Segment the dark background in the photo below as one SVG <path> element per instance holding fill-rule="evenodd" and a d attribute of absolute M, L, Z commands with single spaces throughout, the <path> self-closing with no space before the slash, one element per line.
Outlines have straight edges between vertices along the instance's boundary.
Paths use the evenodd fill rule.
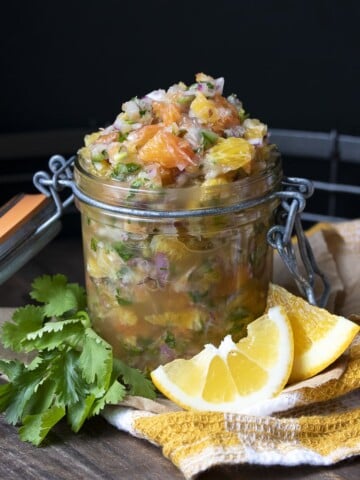
<path fill-rule="evenodd" d="M 215 76 L 225 76 L 225 94 L 236 92 L 252 116 L 260 118 L 272 128 L 327 132 L 335 130 L 342 134 L 360 136 L 359 108 L 360 62 L 360 2 L 353 0 L 307 0 L 303 1 L 279 0 L 187 0 L 177 1 L 79 0 L 55 2 L 40 0 L 2 3 L 0 36 L 1 72 L 0 79 L 0 204 L 19 191 L 32 191 L 32 172 L 46 168 L 48 156 L 55 153 L 71 156 L 82 144 L 83 134 L 113 122 L 123 102 L 136 95 L 141 96 L 154 89 L 165 88 L 181 80 L 188 84 L 192 83 L 195 73 L 202 71 Z M 284 158 L 284 170 L 286 174 L 327 181 L 331 176 L 331 162 Z M 57 136 L 37 153 L 30 154 L 24 142 L 24 135 L 28 134 L 40 148 L 44 140 L 40 132 L 72 130 L 72 142 L 65 144 L 62 135 Z M 359 184 L 360 154 L 357 165 L 346 163 L 339 170 L 338 182 Z M 350 212 L 350 217 L 359 216 L 357 204 L 350 195 L 342 195 L 333 214 L 343 217 Z M 320 193 L 310 201 L 322 214 L 328 210 L 328 195 Z M 4 138 L 7 143 L 7 154 L 1 148 Z"/>
<path fill-rule="evenodd" d="M 340 0 L 287 1 L 283 0 L 237 0 L 127 1 L 115 0 L 32 1 L 2 2 L 1 37 L 1 100 L 0 133 L 59 128 L 101 126 L 112 121 L 120 109 L 122 102 L 135 95 L 142 95 L 155 88 L 166 87 L 180 80 L 191 83 L 196 72 L 203 71 L 214 76 L 225 76 L 227 93 L 236 92 L 252 115 L 260 117 L 272 127 L 324 131 L 336 128 L 342 133 L 360 135 L 360 124 L 358 120 L 360 72 L 359 37 L 360 6 L 358 1 Z"/>

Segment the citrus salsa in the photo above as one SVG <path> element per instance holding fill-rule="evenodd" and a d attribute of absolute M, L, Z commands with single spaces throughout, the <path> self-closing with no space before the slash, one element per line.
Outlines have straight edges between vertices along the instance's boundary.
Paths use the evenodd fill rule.
<path fill-rule="evenodd" d="M 75 170 L 75 177 L 80 186 L 95 198 L 104 199 L 111 204 L 163 211 L 183 210 L 200 212 L 198 216 L 174 218 L 163 215 L 152 217 L 121 214 L 77 202 L 81 211 L 89 308 L 96 330 L 113 345 L 115 355 L 146 371 L 177 357 L 190 357 L 199 352 L 207 342 L 216 344 L 227 334 L 232 334 L 235 341 L 246 334 L 246 325 L 264 312 L 272 258 L 266 242 L 266 234 L 272 223 L 277 201 L 273 200 L 239 211 L 221 214 L 200 215 L 203 208 L 234 205 L 240 201 L 260 197 L 278 188 L 281 177 L 281 165 L 276 148 L 268 142 L 267 126 L 256 119 L 249 118 L 236 95 L 223 96 L 223 78 L 216 79 L 201 73 L 196 76 L 196 82 L 189 86 L 179 83 L 166 90 L 156 90 L 140 98 L 136 97 L 122 105 L 122 111 L 111 125 L 85 137 L 85 146 L 79 150 Z"/>

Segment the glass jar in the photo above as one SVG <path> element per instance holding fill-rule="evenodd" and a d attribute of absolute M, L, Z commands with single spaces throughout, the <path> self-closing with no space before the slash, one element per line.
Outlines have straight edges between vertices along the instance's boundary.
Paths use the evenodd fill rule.
<path fill-rule="evenodd" d="M 114 354 L 129 364 L 145 371 L 178 357 L 190 357 L 200 351 L 206 343 L 218 344 L 227 333 L 236 341 L 245 334 L 247 324 L 264 313 L 267 291 L 272 272 L 272 250 L 267 243 L 267 232 L 274 223 L 274 213 L 280 200 L 272 194 L 280 189 L 282 177 L 281 159 L 274 153 L 263 171 L 232 183 L 209 186 L 200 185 L 183 188 L 164 188 L 160 190 L 145 190 L 124 188 L 117 181 L 96 177 L 87 172 L 77 158 L 74 169 L 74 177 L 78 189 L 94 201 L 86 203 L 77 197 L 76 203 L 81 212 L 88 305 L 94 328 L 113 346 Z M 119 212 L 117 207 L 125 207 L 127 213 Z"/>

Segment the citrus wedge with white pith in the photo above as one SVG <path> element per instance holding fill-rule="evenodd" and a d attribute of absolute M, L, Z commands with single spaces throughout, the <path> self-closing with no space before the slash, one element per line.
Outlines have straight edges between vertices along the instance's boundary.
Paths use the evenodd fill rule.
<path fill-rule="evenodd" d="M 292 326 L 294 338 L 294 362 L 289 381 L 293 383 L 312 377 L 334 362 L 348 347 L 360 329 L 358 325 L 342 316 L 335 315 L 322 308 L 311 305 L 303 299 L 292 294 L 278 285 L 270 285 L 267 300 L 267 309 L 279 304 L 285 310 Z"/>
<path fill-rule="evenodd" d="M 248 406 L 258 401 L 275 396 L 281 391 L 287 382 L 292 368 L 293 358 L 293 336 L 291 326 L 284 312 L 279 306 L 271 309 L 264 315 L 253 322 L 248 327 L 248 335 L 235 344 L 232 340 L 230 335 L 226 336 L 218 348 L 210 344 L 205 346 L 201 352 L 190 359 L 177 359 L 165 365 L 161 365 L 151 373 L 152 380 L 158 389 L 167 397 L 185 409 L 212 411 L 240 412 Z"/>

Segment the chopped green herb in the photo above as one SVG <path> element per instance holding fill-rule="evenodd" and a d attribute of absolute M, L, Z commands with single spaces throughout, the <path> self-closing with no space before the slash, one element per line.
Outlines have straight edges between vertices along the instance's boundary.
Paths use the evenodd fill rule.
<path fill-rule="evenodd" d="M 95 237 L 92 237 L 90 242 L 90 246 L 91 250 L 95 251 L 95 252 L 97 251 L 98 241 Z"/>
<path fill-rule="evenodd" d="M 207 87 L 210 89 L 214 89 L 215 88 L 214 84 L 213 84 L 210 82 L 206 82 Z"/>
<path fill-rule="evenodd" d="M 231 312 L 226 319 L 232 324 L 228 332 L 228 333 L 234 335 L 238 339 L 239 339 L 245 336 L 247 331 L 247 325 L 255 318 L 254 314 L 247 309 L 243 307 L 238 307 Z"/>
<path fill-rule="evenodd" d="M 91 157 L 92 162 L 97 163 L 107 159 L 108 157 L 107 150 L 105 149 L 104 150 L 94 153 L 93 151 Z"/>
<path fill-rule="evenodd" d="M 179 103 L 181 105 L 185 105 L 192 102 L 192 100 L 196 97 L 192 95 L 188 95 L 188 96 L 181 97 L 177 99 L 177 103 Z"/>
<path fill-rule="evenodd" d="M 140 170 L 141 170 L 141 165 L 131 162 L 127 163 L 118 163 L 115 167 L 111 176 L 119 180 L 124 181 L 130 175 L 136 173 Z M 124 159 L 127 155 L 128 154 L 124 152 L 125 156 Z"/>
<path fill-rule="evenodd" d="M 118 141 L 122 143 L 123 142 L 127 139 L 128 134 L 126 133 L 119 132 Z"/>
<path fill-rule="evenodd" d="M 122 306 L 127 306 L 132 304 L 132 301 L 121 296 L 120 293 L 119 289 L 117 289 L 116 292 L 116 299 L 118 304 Z"/>
<path fill-rule="evenodd" d="M 229 314 L 228 318 L 230 321 L 234 321 L 246 319 L 250 317 L 250 313 L 249 310 L 243 307 L 238 307 Z"/>
<path fill-rule="evenodd" d="M 239 111 L 239 117 L 242 123 L 248 118 L 250 117 L 250 114 L 246 112 L 245 111 L 243 108 Z"/>
<path fill-rule="evenodd" d="M 126 166 L 127 172 L 130 173 L 134 173 L 138 172 L 141 168 L 141 165 L 134 163 L 127 163 Z"/>
<path fill-rule="evenodd" d="M 125 265 L 121 267 L 117 273 L 117 277 L 120 279 L 124 277 L 126 275 L 131 271 L 129 267 Z"/>
<path fill-rule="evenodd" d="M 136 190 L 139 189 L 144 186 L 144 179 L 138 178 L 130 184 L 130 189 Z M 134 197 L 135 196 L 135 192 L 133 191 L 128 194 L 127 199 L 130 199 Z"/>
<path fill-rule="evenodd" d="M 171 348 L 175 348 L 176 346 L 176 341 L 175 337 L 172 332 L 167 331 L 166 334 L 165 338 L 164 340 L 167 345 Z"/>
<path fill-rule="evenodd" d="M 211 131 L 207 130 L 201 130 L 201 142 L 203 149 L 205 149 L 209 148 L 215 144 L 216 144 L 219 138 L 219 136 Z"/>
<path fill-rule="evenodd" d="M 263 263 L 266 259 L 266 252 L 268 247 L 266 243 L 262 245 L 261 245 L 260 241 L 257 246 L 251 252 L 249 256 L 249 262 L 251 265 L 253 269 L 257 269 L 258 267 L 262 267 Z"/>
<path fill-rule="evenodd" d="M 130 188 L 137 189 L 143 186 L 144 184 L 143 179 L 139 179 L 135 180 L 135 181 L 131 183 Z"/>
<path fill-rule="evenodd" d="M 119 241 L 120 242 L 114 242 L 112 245 L 113 248 L 117 253 L 123 260 L 127 261 L 133 257 L 134 255 L 133 251 L 124 243 Z"/>
<path fill-rule="evenodd" d="M 125 151 L 121 151 L 117 153 L 116 153 L 113 158 L 114 162 L 117 163 L 122 162 L 126 157 L 127 159 L 128 153 Z"/>
<path fill-rule="evenodd" d="M 192 291 L 194 292 L 189 292 L 189 295 L 193 302 L 196 303 L 201 303 L 207 297 L 208 293 L 208 291 L 202 292 L 196 291 Z"/>

